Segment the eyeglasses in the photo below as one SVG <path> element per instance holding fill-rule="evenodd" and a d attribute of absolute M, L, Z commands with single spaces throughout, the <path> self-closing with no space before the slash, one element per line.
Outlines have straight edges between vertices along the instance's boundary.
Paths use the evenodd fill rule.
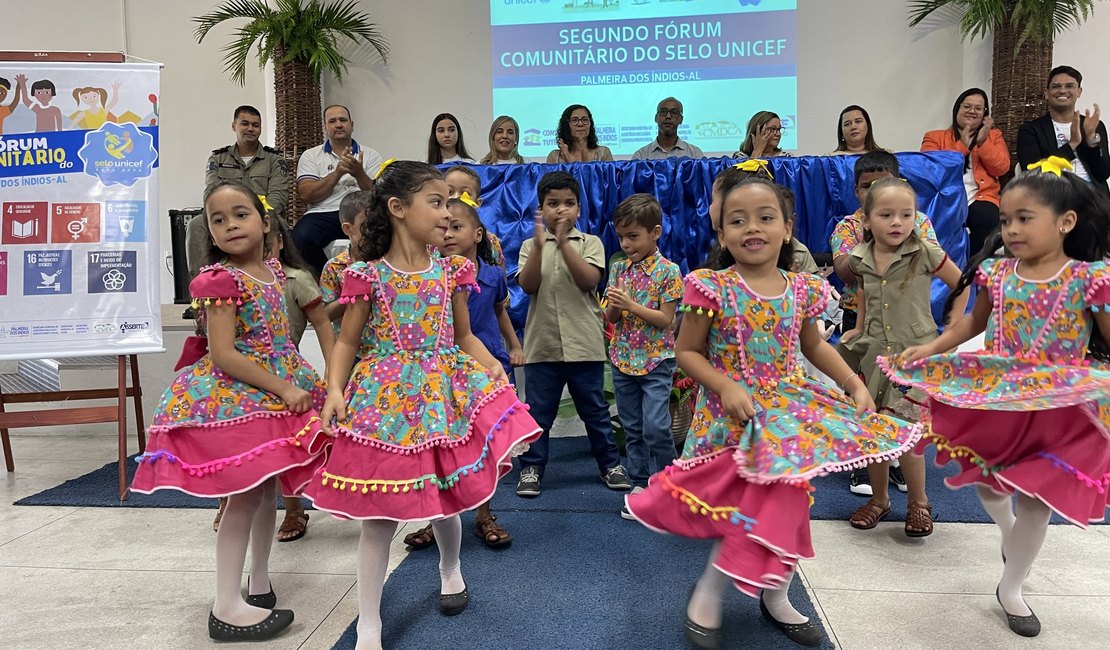
<path fill-rule="evenodd" d="M 588 117 L 572 117 L 568 120 L 571 125 L 588 125 L 591 123 L 591 119 Z"/>
<path fill-rule="evenodd" d="M 670 116 L 679 117 L 683 115 L 681 109 L 675 108 L 659 108 L 657 111 L 657 115 L 665 117 Z"/>
<path fill-rule="evenodd" d="M 768 134 L 773 135 L 780 135 L 786 130 L 782 126 L 777 128 L 769 128 L 765 129 Z"/>
<path fill-rule="evenodd" d="M 981 113 L 985 111 L 984 107 L 979 106 L 975 106 L 967 104 L 963 104 L 959 107 L 961 111 L 972 113 Z"/>
<path fill-rule="evenodd" d="M 1053 83 L 1048 86 L 1049 90 L 1052 91 L 1066 90 L 1071 91 L 1077 90 L 1080 86 L 1076 83 Z"/>

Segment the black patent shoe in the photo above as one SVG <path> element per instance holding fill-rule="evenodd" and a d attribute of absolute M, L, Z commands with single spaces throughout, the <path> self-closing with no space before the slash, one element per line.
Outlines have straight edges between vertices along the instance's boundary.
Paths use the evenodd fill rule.
<path fill-rule="evenodd" d="M 775 619 L 766 606 L 761 595 L 760 599 L 760 610 L 763 617 L 777 627 L 792 641 L 801 645 L 812 647 L 819 646 L 824 639 L 824 635 L 812 618 L 803 624 L 792 624 L 784 623 Z"/>
<path fill-rule="evenodd" d="M 998 588 L 996 588 L 996 598 L 1006 615 L 1008 624 L 1010 630 L 1019 635 L 1025 637 L 1034 637 L 1038 636 L 1041 629 L 1041 625 L 1037 616 L 1030 610 L 1031 614 L 1027 616 L 1020 616 L 1011 614 L 1007 612 L 1001 602 Z"/>
<path fill-rule="evenodd" d="M 269 592 L 264 594 L 258 594 L 254 595 L 248 594 L 245 599 L 245 603 L 252 606 L 271 610 L 275 608 L 277 603 L 276 595 L 271 584 Z M 249 582 L 248 589 L 249 591 Z"/>
<path fill-rule="evenodd" d="M 696 648 L 700 650 L 717 650 L 722 647 L 723 637 L 721 628 L 710 628 L 704 627 L 693 622 L 688 615 L 685 618 L 684 627 L 685 635 L 688 641 Z"/>
<path fill-rule="evenodd" d="M 249 626 L 237 626 L 226 623 L 218 619 L 210 612 L 208 624 L 209 635 L 212 639 L 222 641 L 257 641 L 269 639 L 275 636 L 290 625 L 294 619 L 294 613 L 290 610 L 273 610 L 267 618 L 259 623 Z"/>
<path fill-rule="evenodd" d="M 464 588 L 462 592 L 454 594 L 441 594 L 439 597 L 439 608 L 441 613 L 447 616 L 457 615 L 467 609 L 469 598 L 468 588 Z"/>
<path fill-rule="evenodd" d="M 722 629 L 720 627 L 714 628 L 705 627 L 693 622 L 687 613 L 685 617 L 684 626 L 685 635 L 688 641 L 696 648 L 700 650 L 717 650 L 722 647 L 723 641 Z M 687 601 L 691 600 L 696 588 L 696 583 L 690 589 Z"/>

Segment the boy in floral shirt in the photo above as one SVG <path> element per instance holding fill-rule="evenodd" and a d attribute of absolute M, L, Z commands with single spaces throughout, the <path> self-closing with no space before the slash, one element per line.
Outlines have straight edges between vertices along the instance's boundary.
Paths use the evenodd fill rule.
<path fill-rule="evenodd" d="M 606 294 L 607 301 L 606 318 L 616 325 L 608 353 L 613 367 L 613 383 L 618 413 L 625 431 L 629 473 L 634 493 L 645 489 L 650 474 L 661 470 L 675 459 L 675 449 L 670 427 L 669 400 L 675 366 L 673 324 L 676 306 L 684 293 L 680 268 L 661 254 L 657 244 L 661 234 L 662 212 L 658 201 L 650 194 L 635 194 L 622 202 L 615 211 L 613 221 L 621 248 L 627 257 L 613 262 Z M 626 509 L 622 509 L 622 517 L 632 519 Z"/>
<path fill-rule="evenodd" d="M 320 286 L 326 313 L 338 337 L 341 322 L 345 309 L 345 304 L 340 302 L 343 272 L 355 261 L 351 253 L 356 252 L 361 240 L 361 225 L 369 208 L 372 193 L 368 191 L 355 191 L 344 196 L 340 204 L 338 212 L 342 230 L 350 242 L 348 249 L 341 252 L 327 262 L 320 276 Z"/>

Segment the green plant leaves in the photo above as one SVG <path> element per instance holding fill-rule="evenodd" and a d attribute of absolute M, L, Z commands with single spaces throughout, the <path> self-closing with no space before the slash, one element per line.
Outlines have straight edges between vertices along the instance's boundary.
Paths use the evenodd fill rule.
<path fill-rule="evenodd" d="M 335 0 L 325 3 L 318 0 L 276 0 L 276 9 L 268 6 L 261 0 L 226 0 L 211 12 L 193 19 L 197 26 L 195 36 L 199 44 L 215 26 L 230 20 L 248 20 L 247 24 L 235 30 L 233 40 L 222 48 L 224 69 L 236 83 L 244 84 L 248 57 L 252 48 L 257 44 L 257 57 L 260 69 L 269 61 L 280 63 L 296 60 L 307 64 L 312 73 L 319 76 L 326 72 L 341 80 L 347 71 L 347 60 L 340 50 L 341 39 L 368 43 L 383 60 L 387 61 L 389 46 L 383 33 L 358 6 L 353 0 Z"/>

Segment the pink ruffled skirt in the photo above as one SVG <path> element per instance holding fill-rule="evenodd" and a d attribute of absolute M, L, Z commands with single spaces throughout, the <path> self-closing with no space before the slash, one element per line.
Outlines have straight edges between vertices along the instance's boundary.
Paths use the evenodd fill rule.
<path fill-rule="evenodd" d="M 1110 494 L 1110 438 L 1094 403 L 1037 411 L 993 411 L 955 407 L 930 398 L 928 409 L 932 429 L 919 444 L 920 451 L 929 443 L 937 445 L 937 465 L 955 462 L 960 466 L 960 474 L 946 479 L 946 484 L 953 489 L 970 485 L 984 485 L 1003 495 L 1018 492 L 1038 498 L 1065 519 L 1081 527 L 1104 520 Z"/>
<path fill-rule="evenodd" d="M 500 477 L 512 470 L 511 457 L 524 451 L 526 444 L 538 438 L 542 431 L 507 384 L 486 401 L 471 417 L 468 435 L 455 440 L 434 439 L 417 446 L 392 445 L 339 428 L 330 457 L 304 492 L 316 507 L 342 518 L 417 521 L 447 517 L 475 508 L 491 498 Z"/>
<path fill-rule="evenodd" d="M 280 476 L 282 493 L 291 496 L 299 494 L 309 482 L 315 471 L 323 464 L 329 439 L 323 432 L 318 414 L 311 410 L 301 414 L 277 411 L 221 422 L 192 425 L 153 426 L 148 431 L 147 451 L 141 456 L 131 488 L 136 492 L 148 494 L 161 489 L 175 489 L 197 497 L 222 497 L 247 491 L 275 476 Z"/>
<path fill-rule="evenodd" d="M 776 482 L 761 484 L 750 482 L 739 475 L 732 448 L 726 448 L 714 454 L 686 461 L 677 461 L 652 477 L 645 491 L 626 497 L 627 509 L 639 522 L 656 531 L 691 538 L 720 539 L 722 544 L 714 566 L 733 579 L 737 588 L 750 596 L 757 597 L 761 588 L 777 589 L 783 586 L 799 560 L 814 557 L 810 534 L 808 484 Z"/>

